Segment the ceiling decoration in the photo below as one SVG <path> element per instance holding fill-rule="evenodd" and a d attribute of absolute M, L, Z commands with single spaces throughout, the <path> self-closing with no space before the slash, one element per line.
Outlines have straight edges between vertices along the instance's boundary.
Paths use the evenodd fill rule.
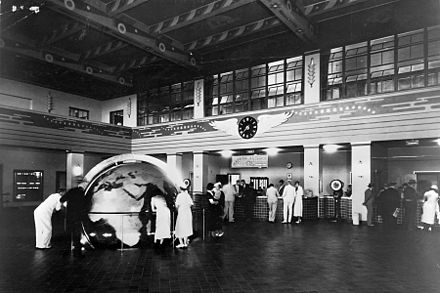
<path fill-rule="evenodd" d="M 439 2 L 435 0 L 418 1 L 392 0 L 178 0 L 1 0 L 0 23 L 0 76 L 102 100 L 109 99 L 155 87 L 191 79 L 209 74 L 255 65 L 301 54 L 305 51 L 358 42 L 372 38 L 438 24 Z"/>

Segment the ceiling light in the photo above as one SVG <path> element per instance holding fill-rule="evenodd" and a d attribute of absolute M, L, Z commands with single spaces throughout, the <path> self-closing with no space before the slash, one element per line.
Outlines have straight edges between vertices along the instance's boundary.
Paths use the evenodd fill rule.
<path fill-rule="evenodd" d="M 440 138 L 439 138 L 435 140 L 434 140 L 439 146 L 440 144 Z"/>
<path fill-rule="evenodd" d="M 264 150 L 267 154 L 267 155 L 272 156 L 278 155 L 277 154 L 280 150 L 281 149 L 274 147 L 276 148 L 268 148 Z"/>
<path fill-rule="evenodd" d="M 222 157 L 226 158 L 230 158 L 233 154 L 234 152 L 230 150 L 225 150 L 218 152 L 220 153 Z"/>
<path fill-rule="evenodd" d="M 323 150 L 328 153 L 333 153 L 337 151 L 341 146 L 337 145 L 329 144 L 330 145 L 325 145 L 323 146 Z"/>

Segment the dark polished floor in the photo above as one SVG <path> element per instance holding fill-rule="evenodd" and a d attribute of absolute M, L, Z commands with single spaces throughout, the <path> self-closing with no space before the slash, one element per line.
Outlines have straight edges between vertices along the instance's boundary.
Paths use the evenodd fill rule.
<path fill-rule="evenodd" d="M 2 210 L 0 217 L 0 292 L 216 292 L 440 292 L 440 233 L 436 231 L 430 233 L 419 231 L 388 230 L 383 227 L 353 226 L 347 223 L 331 223 L 326 221 L 304 222 L 299 225 L 272 224 L 264 222 L 239 222 L 225 226 L 225 237 L 219 241 L 195 239 L 187 250 L 174 250 L 169 246 L 162 254 L 152 249 L 114 250 L 103 250 L 87 251 L 85 259 L 76 259 L 68 253 L 66 240 L 62 233 L 62 225 L 55 225 L 53 248 L 45 251 L 35 250 L 31 209 Z"/>

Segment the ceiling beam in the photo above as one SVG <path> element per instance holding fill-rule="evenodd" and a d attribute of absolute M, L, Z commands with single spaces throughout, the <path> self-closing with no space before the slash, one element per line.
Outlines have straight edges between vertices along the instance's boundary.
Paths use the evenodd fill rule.
<path fill-rule="evenodd" d="M 101 45 L 94 48 L 88 50 L 83 54 L 82 59 L 85 60 L 97 58 L 102 56 L 128 47 L 128 44 L 125 43 L 119 40 L 115 40 L 117 41 L 113 41 L 106 43 L 108 44 Z"/>
<path fill-rule="evenodd" d="M 78 62 L 80 56 L 75 56 L 75 54 L 64 54 L 62 50 L 47 50 L 30 47 L 26 44 L 21 44 L 14 41 L 0 39 L 1 46 L 0 48 L 21 55 L 59 66 L 83 74 L 88 74 L 94 77 L 129 87 L 133 86 L 130 81 L 131 77 L 117 75 L 113 75 L 103 72 L 104 70 L 102 67 L 98 67 L 95 63 L 91 63 L 85 64 Z M 109 70 L 111 69 L 108 66 L 105 70 Z"/>
<path fill-rule="evenodd" d="M 304 7 L 301 5 L 302 1 L 286 0 L 287 1 L 273 0 L 259 0 L 265 6 L 284 24 L 298 37 L 307 43 L 307 44 L 316 42 L 316 37 L 314 31 L 315 31 L 314 26 L 304 15 Z"/>
<path fill-rule="evenodd" d="M 371 0 L 324 0 L 317 3 L 312 4 L 304 7 L 304 14 L 308 16 L 311 15 L 311 16 L 320 14 L 333 10 L 341 8 L 358 4 L 363 2 L 367 2 Z"/>
<path fill-rule="evenodd" d="M 167 41 L 145 33 L 131 25 L 115 19 L 108 16 L 94 5 L 100 6 L 101 1 L 95 1 L 87 0 L 87 3 L 79 0 L 47 0 L 51 4 L 49 7 L 58 12 L 67 15 L 76 20 L 87 24 L 112 36 L 143 50 L 148 53 L 156 55 L 171 62 L 190 69 L 198 69 L 196 65 L 196 59 L 190 53 L 179 50 L 167 43 Z"/>
<path fill-rule="evenodd" d="M 65 24 L 62 28 L 55 29 L 51 34 L 52 35 L 44 37 L 42 43 L 41 41 L 41 46 L 48 46 L 66 38 L 75 34 L 79 32 L 85 28 L 85 25 L 81 24 L 77 22 L 72 22 L 74 23 L 69 23 Z"/>
<path fill-rule="evenodd" d="M 149 26 L 149 31 L 160 34 L 165 34 L 170 32 L 176 30 L 217 15 L 225 13 L 229 11 L 234 10 L 248 4 L 256 2 L 256 0 L 218 0 L 200 7 L 196 8 L 184 13 L 179 15 Z"/>
<path fill-rule="evenodd" d="M 159 58 L 155 56 L 147 57 L 149 56 L 144 56 L 144 57 L 132 59 L 132 60 L 125 62 L 116 66 L 114 70 L 114 73 L 119 73 L 135 68 L 143 67 L 144 66 L 152 63 L 158 60 L 159 60 Z"/>
<path fill-rule="evenodd" d="M 126 11 L 134 8 L 140 5 L 150 1 L 151 0 L 116 0 L 112 3 L 109 3 L 107 6 L 108 15 L 111 16 L 115 16 L 125 12 Z"/>
<path fill-rule="evenodd" d="M 189 50 L 196 50 L 215 45 L 225 42 L 229 41 L 235 38 L 242 37 L 258 32 L 270 29 L 281 25 L 281 22 L 275 17 L 271 17 L 263 19 L 257 21 L 215 34 L 211 35 L 184 45 Z"/>

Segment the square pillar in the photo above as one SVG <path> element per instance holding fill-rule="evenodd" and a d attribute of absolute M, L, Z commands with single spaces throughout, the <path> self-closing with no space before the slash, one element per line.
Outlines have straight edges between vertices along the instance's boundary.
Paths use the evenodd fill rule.
<path fill-rule="evenodd" d="M 194 177 L 193 188 L 193 192 L 198 193 L 203 193 L 207 183 L 208 183 L 208 154 L 202 152 L 200 153 L 194 153 L 193 156 L 194 156 L 193 161 L 194 166 L 193 167 Z"/>
<path fill-rule="evenodd" d="M 304 147 L 304 189 L 311 189 L 314 196 L 319 196 L 319 192 L 320 164 L 320 152 L 319 145 L 308 145 Z"/>
<path fill-rule="evenodd" d="M 79 182 L 79 181 L 84 175 L 84 155 L 83 153 L 79 153 L 69 152 L 68 154 L 67 152 L 66 174 L 66 188 L 67 190 L 77 186 Z"/>
<path fill-rule="evenodd" d="M 320 51 L 314 51 L 305 53 L 304 60 L 303 71 L 304 69 L 304 104 L 312 104 L 320 102 L 321 86 L 320 77 Z"/>
<path fill-rule="evenodd" d="M 371 181 L 371 142 L 365 142 L 361 143 L 351 143 L 352 153 L 352 160 L 351 164 L 352 172 L 352 214 L 356 213 L 361 214 L 361 220 L 366 221 L 367 212 L 366 208 L 362 204 L 364 201 L 364 194 L 366 189 L 368 185 Z"/>
<path fill-rule="evenodd" d="M 194 119 L 197 119 L 202 118 L 205 116 L 204 97 L 204 79 L 194 80 Z"/>
<path fill-rule="evenodd" d="M 170 169 L 175 169 L 179 171 L 180 173 L 182 170 L 182 153 L 176 153 L 174 154 L 167 154 L 167 164 Z"/>

